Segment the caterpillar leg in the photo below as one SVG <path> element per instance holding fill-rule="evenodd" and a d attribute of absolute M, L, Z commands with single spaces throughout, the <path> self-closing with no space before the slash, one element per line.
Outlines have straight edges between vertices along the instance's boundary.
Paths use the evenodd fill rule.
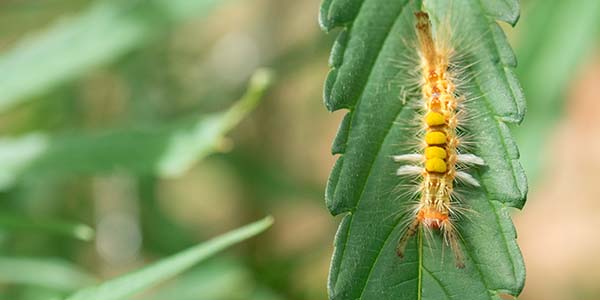
<path fill-rule="evenodd" d="M 399 241 L 396 251 L 397 251 L 397 255 L 402 258 L 404 257 L 404 252 L 407 244 L 411 237 L 412 237 L 417 233 L 421 221 L 417 218 L 415 218 L 415 219 L 408 227 L 403 235 Z"/>
<path fill-rule="evenodd" d="M 451 224 L 449 220 L 445 220 L 442 225 L 445 240 L 450 247 L 454 255 L 455 263 L 457 268 L 461 268 L 461 269 L 465 267 L 464 260 L 464 256 L 461 248 L 458 241 L 459 237 L 455 227 Z"/>

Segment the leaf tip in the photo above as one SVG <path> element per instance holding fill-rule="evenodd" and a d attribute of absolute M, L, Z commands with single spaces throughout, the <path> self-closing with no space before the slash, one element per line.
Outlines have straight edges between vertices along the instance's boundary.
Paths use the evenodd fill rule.
<path fill-rule="evenodd" d="M 260 222 L 264 225 L 265 229 L 273 225 L 275 221 L 274 217 L 270 215 L 266 216 L 266 217 L 259 221 Z"/>
<path fill-rule="evenodd" d="M 255 89 L 264 90 L 271 86 L 274 81 L 275 77 L 275 72 L 272 70 L 268 68 L 260 68 L 255 71 L 251 77 L 250 82 L 250 87 Z"/>
<path fill-rule="evenodd" d="M 248 228 L 253 228 L 254 235 L 261 233 L 271 227 L 274 223 L 274 217 L 271 215 L 269 215 L 265 217 L 246 226 L 250 227 Z"/>
<path fill-rule="evenodd" d="M 79 224 L 73 228 L 73 236 L 77 238 L 84 241 L 90 241 L 94 238 L 95 234 L 95 231 L 90 226 L 82 224 Z"/>

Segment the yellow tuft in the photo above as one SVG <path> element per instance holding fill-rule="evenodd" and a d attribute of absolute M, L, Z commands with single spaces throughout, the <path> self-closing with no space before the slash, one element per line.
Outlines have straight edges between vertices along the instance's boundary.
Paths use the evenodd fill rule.
<path fill-rule="evenodd" d="M 443 159 L 437 158 L 433 158 L 431 159 L 426 160 L 425 167 L 428 172 L 430 172 L 445 173 L 447 169 L 447 166 Z"/>
<path fill-rule="evenodd" d="M 425 117 L 425 121 L 428 126 L 436 126 L 445 124 L 445 120 L 444 116 L 440 113 L 434 112 L 429 112 Z"/>
<path fill-rule="evenodd" d="M 425 155 L 426 159 L 430 159 L 434 158 L 445 159 L 447 155 L 447 154 L 444 148 L 434 146 L 430 146 L 425 149 Z"/>
<path fill-rule="evenodd" d="M 428 145 L 438 145 L 445 144 L 446 142 L 446 137 L 445 133 L 441 132 L 434 131 L 432 132 L 427 132 L 425 136 L 425 140 Z"/>

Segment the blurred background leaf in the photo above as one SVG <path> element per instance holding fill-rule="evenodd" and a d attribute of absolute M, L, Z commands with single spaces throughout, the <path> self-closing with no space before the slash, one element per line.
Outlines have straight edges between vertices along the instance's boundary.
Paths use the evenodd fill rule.
<path fill-rule="evenodd" d="M 10 283 L 42 287 L 62 291 L 73 291 L 95 283 L 97 280 L 92 276 L 71 263 L 57 259 L 30 258 L 22 257 L 0 257 L 0 283 Z"/>
<path fill-rule="evenodd" d="M 552 1 L 532 1 L 527 4 L 532 12 L 523 18 L 522 29 L 522 38 L 518 39 L 517 56 L 519 60 L 518 75 L 528 97 L 528 108 L 529 112 L 525 122 L 525 126 L 516 130 L 516 137 L 519 144 L 524 164 L 531 180 L 536 180 L 540 171 L 540 165 L 543 161 L 543 156 L 539 155 L 540 145 L 547 145 L 549 139 L 564 114 L 566 93 L 569 85 L 573 83 L 576 73 L 589 58 L 600 40 L 600 1 L 586 0 L 576 2 L 554 0 Z"/>
<path fill-rule="evenodd" d="M 233 245 L 260 233 L 272 225 L 273 221 L 272 217 L 268 217 L 264 219 L 247 225 L 217 237 L 169 257 L 154 263 L 139 270 L 105 282 L 93 287 L 82 289 L 66 299 L 69 300 L 96 300 L 114 300 L 123 299 L 134 294 L 147 289 L 180 273 L 188 269 L 199 262 Z"/>
<path fill-rule="evenodd" d="M 85 241 L 88 241 L 92 239 L 94 235 L 94 230 L 88 226 L 84 224 L 62 221 L 63 220 L 41 219 L 32 217 L 28 217 L 20 215 L 0 214 L 0 229 L 22 232 L 23 231 L 35 231 L 42 232 L 46 234 L 57 234 L 67 236 Z"/>
<path fill-rule="evenodd" d="M 0 188 L 8 188 L 23 177 L 34 176 L 55 176 L 69 174 L 83 174 L 106 173 L 113 171 L 129 171 L 141 174 L 155 174 L 159 176 L 177 176 L 190 169 L 195 163 L 211 153 L 223 149 L 224 135 L 258 104 L 272 80 L 270 72 L 266 70 L 256 72 L 252 78 L 247 92 L 236 104 L 226 111 L 206 116 L 183 119 L 175 123 L 136 129 L 118 129 L 104 132 L 82 133 L 71 132 L 67 135 L 52 137 L 41 134 L 30 134 L 16 138 L 0 140 L 0 162 L 4 167 L 0 172 Z"/>
<path fill-rule="evenodd" d="M 15 46 L 11 51 L 0 56 L 0 89 L 2 93 L 0 97 L 0 110 L 4 110 L 29 97 L 39 94 L 64 81 L 76 78 L 93 68 L 110 62 L 131 50 L 142 46 L 151 38 L 164 33 L 169 26 L 176 22 L 180 22 L 195 14 L 206 13 L 218 1 L 214 0 L 136 0 L 132 1 L 99 1 L 78 17 L 60 22 L 45 31 L 24 39 L 22 43 Z"/>
<path fill-rule="evenodd" d="M 204 263 L 200 266 L 192 269 L 179 276 L 175 280 L 160 288 L 152 295 L 144 297 L 144 299 L 155 300 L 167 299 L 173 295 L 177 295 L 179 300 L 193 300 L 198 298 L 198 295 L 202 295 L 205 299 L 224 300 L 263 299 L 281 299 L 274 296 L 268 297 L 257 297 L 252 295 L 261 292 L 255 287 L 250 271 L 244 268 L 242 263 L 230 258 L 225 258 Z M 234 289 L 230 288 L 233 286 L 237 287 Z"/>

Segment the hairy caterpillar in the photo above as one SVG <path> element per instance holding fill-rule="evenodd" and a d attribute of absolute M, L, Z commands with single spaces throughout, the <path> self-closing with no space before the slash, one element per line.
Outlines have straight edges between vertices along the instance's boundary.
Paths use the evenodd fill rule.
<path fill-rule="evenodd" d="M 439 39 L 434 38 L 428 14 L 424 12 L 416 12 L 416 31 L 420 61 L 419 72 L 421 76 L 420 89 L 422 104 L 420 119 L 423 133 L 420 137 L 421 150 L 416 153 L 397 155 L 392 158 L 397 162 L 411 163 L 400 166 L 396 172 L 398 176 L 416 176 L 420 178 L 420 183 L 418 188 L 419 200 L 411 221 L 399 241 L 397 250 L 398 256 L 403 257 L 405 248 L 410 238 L 416 234 L 421 228 L 425 230 L 441 230 L 445 243 L 449 245 L 454 255 L 457 268 L 464 268 L 464 259 L 459 243 L 459 234 L 454 224 L 458 212 L 455 194 L 455 183 L 459 181 L 472 186 L 479 186 L 478 181 L 466 171 L 467 166 L 484 165 L 483 160 L 475 155 L 466 153 L 459 132 L 459 119 L 464 96 L 459 95 L 457 88 L 461 81 L 453 63 L 454 49 Z"/>

